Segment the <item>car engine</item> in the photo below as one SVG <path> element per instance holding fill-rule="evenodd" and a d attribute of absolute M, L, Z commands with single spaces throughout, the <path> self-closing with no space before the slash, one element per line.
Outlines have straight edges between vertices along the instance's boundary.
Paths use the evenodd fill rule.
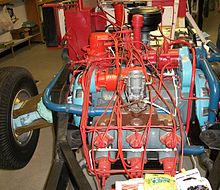
<path fill-rule="evenodd" d="M 127 17 L 128 23 L 125 23 L 125 9 L 123 3 L 114 3 L 115 22 L 107 19 L 105 10 L 100 7 L 100 12 L 66 10 L 66 26 L 69 32 L 66 38 L 68 42 L 68 51 L 70 59 L 68 66 L 70 73 L 68 81 L 68 92 L 66 96 L 66 104 L 55 105 L 49 101 L 50 91 L 58 78 L 59 73 L 46 90 L 43 101 L 47 108 L 59 112 L 65 112 L 71 115 L 70 123 L 79 129 L 82 142 L 83 153 L 90 173 L 96 176 L 97 180 L 104 186 L 106 179 L 112 174 L 124 174 L 130 178 L 142 177 L 146 173 L 165 173 L 173 176 L 183 168 L 183 155 L 198 155 L 204 153 L 204 147 L 198 146 L 190 146 L 187 136 L 189 132 L 193 115 L 197 118 L 199 131 L 206 131 L 208 127 L 215 123 L 218 108 L 219 92 L 218 80 L 207 59 L 207 55 L 203 47 L 196 48 L 186 39 L 171 39 L 164 35 L 160 25 L 164 8 L 158 7 L 137 6 L 129 9 Z M 88 31 L 85 23 L 93 25 L 97 30 Z M 152 32 L 159 29 L 161 35 L 156 35 Z M 69 17 L 76 18 L 75 23 L 69 21 Z M 214 54 L 210 55 L 210 59 L 215 59 Z M 81 33 L 76 27 L 81 27 Z M 103 19 L 110 24 L 103 23 Z M 76 19 L 81 17 L 81 21 Z M 95 16 L 96 21 L 92 20 Z"/>
<path fill-rule="evenodd" d="M 54 151 L 52 165 L 44 189 L 69 189 L 70 185 L 75 189 L 107 189 L 115 181 L 115 189 L 211 189 L 219 189 L 220 185 L 219 177 L 220 169 L 220 130 L 219 113 L 220 103 L 220 50 L 204 34 L 197 25 L 190 12 L 195 13 L 195 6 L 199 6 L 198 12 L 199 16 L 202 3 L 208 9 L 208 1 L 162 0 L 75 0 L 49 3 L 53 1 L 37 2 L 32 6 L 43 7 L 39 13 L 44 19 L 47 46 L 59 46 L 63 48 L 62 58 L 64 63 L 62 67 L 50 82 L 42 94 L 38 94 L 37 82 L 26 68 L 14 66 L 0 68 L 0 140 L 0 169 L 19 169 L 25 167 L 30 161 L 37 146 L 40 129 L 47 127 L 52 127 Z M 197 164 L 206 169 L 206 178 L 200 175 Z M 41 37 L 40 33 L 28 37 L 30 46 L 30 38 Z M 128 181 L 119 181 L 118 176 L 125 177 Z M 94 183 L 89 180 L 95 178 Z M 199 163 L 194 157 L 198 157 Z M 42 166 L 49 163 L 45 162 Z"/>

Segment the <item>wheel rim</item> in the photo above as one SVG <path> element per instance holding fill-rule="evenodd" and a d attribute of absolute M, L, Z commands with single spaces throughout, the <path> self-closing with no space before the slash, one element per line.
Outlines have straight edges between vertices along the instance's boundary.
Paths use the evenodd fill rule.
<path fill-rule="evenodd" d="M 17 105 L 21 102 L 31 97 L 31 95 L 29 91 L 25 89 L 21 89 L 16 95 L 13 101 L 11 113 L 11 126 L 14 139 L 16 143 L 20 146 L 25 146 L 30 140 L 33 133 L 33 131 L 31 131 L 24 133 L 20 135 L 16 134 L 15 128 L 13 126 L 13 117 L 14 119 L 13 113 L 15 109 L 16 111 L 16 105 Z"/>

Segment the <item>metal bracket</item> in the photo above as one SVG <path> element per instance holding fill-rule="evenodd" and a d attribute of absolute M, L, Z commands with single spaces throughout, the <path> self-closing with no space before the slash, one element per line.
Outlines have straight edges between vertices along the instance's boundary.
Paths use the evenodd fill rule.
<path fill-rule="evenodd" d="M 88 190 L 92 189 L 79 164 L 75 156 L 74 152 L 69 145 L 67 141 L 68 117 L 68 113 L 61 113 L 53 112 L 53 121 L 55 137 L 54 156 L 54 160 L 47 180 L 44 190 L 66 190 L 69 180 L 74 188 L 75 189 L 84 189 Z M 67 82 L 70 70 L 68 69 L 68 65 L 66 65 L 58 80 L 53 89 L 51 95 L 51 101 L 59 103 L 64 103 L 66 95 L 68 88 Z"/>
<path fill-rule="evenodd" d="M 80 166 L 79 166 L 78 162 L 75 157 L 73 152 L 67 142 L 59 143 L 59 147 L 61 151 L 59 155 L 60 159 L 55 159 L 52 166 L 46 185 L 44 189 L 47 190 L 62 190 L 66 189 L 69 180 L 70 180 L 72 185 L 76 190 L 79 189 L 84 189 L 88 190 L 92 189 Z"/>

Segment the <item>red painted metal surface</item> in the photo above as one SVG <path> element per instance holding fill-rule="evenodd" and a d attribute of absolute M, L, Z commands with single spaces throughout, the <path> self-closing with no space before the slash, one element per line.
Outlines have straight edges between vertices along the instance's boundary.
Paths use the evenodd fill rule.
<path fill-rule="evenodd" d="M 142 135 L 137 132 L 134 133 L 126 138 L 126 140 L 132 148 L 141 148 L 144 144 L 144 142 L 142 138 Z"/>
<path fill-rule="evenodd" d="M 160 70 L 162 70 L 166 65 L 166 69 L 173 69 L 178 67 L 178 64 L 179 54 L 177 49 L 169 49 L 166 53 L 164 52 L 160 53 L 160 55 L 158 58 L 157 54 L 159 53 L 154 50 L 152 50 L 148 51 L 145 57 L 145 59 L 149 61 L 152 65 L 153 64 L 157 65 L 157 69 Z"/>
<path fill-rule="evenodd" d="M 111 163 L 108 158 L 104 157 L 100 157 L 102 158 L 98 158 L 96 161 L 96 162 L 98 165 L 98 170 L 102 171 L 103 172 L 98 175 L 104 179 L 107 177 L 109 177 L 111 172 Z"/>
<path fill-rule="evenodd" d="M 95 32 L 97 33 L 92 33 L 90 36 L 90 47 L 89 54 L 92 56 L 103 56 L 104 53 L 106 53 L 106 49 L 109 45 L 107 43 L 109 40 L 109 35 L 107 33 L 103 32 Z"/>
<path fill-rule="evenodd" d="M 106 90 L 111 91 L 115 91 L 117 87 L 118 83 L 118 80 L 119 74 L 117 70 L 118 69 L 101 69 L 96 71 L 96 89 L 99 90 L 101 89 L 99 88 L 106 88 Z M 128 75 L 128 73 L 134 70 L 134 68 L 123 68 L 120 73 L 120 77 L 123 79 L 124 78 Z M 143 68 L 139 67 L 135 67 L 135 70 L 143 70 Z M 123 82 L 125 81 L 121 80 L 122 81 L 118 84 L 121 86 L 125 83 Z"/>
<path fill-rule="evenodd" d="M 161 53 L 160 58 L 159 56 L 159 60 L 158 69 L 161 70 L 162 70 L 165 65 L 167 69 L 171 69 L 179 67 L 178 66 L 178 64 L 179 54 L 177 49 L 171 49 L 166 53 Z"/>
<path fill-rule="evenodd" d="M 174 157 L 166 157 L 168 158 L 164 158 L 159 161 L 163 164 L 164 173 L 167 174 L 174 176 L 176 173 L 176 158 Z"/>
<path fill-rule="evenodd" d="M 104 134 L 101 135 L 97 135 L 94 140 L 94 143 L 97 148 L 107 148 L 110 144 L 111 146 L 112 141 L 113 143 L 114 138 L 110 135 L 106 134 L 108 135 L 103 135 Z M 103 138 L 102 139 L 102 135 L 105 137 Z"/>
<path fill-rule="evenodd" d="M 95 31 L 104 29 L 106 24 L 106 21 L 102 18 L 99 16 L 103 16 L 103 12 L 99 12 L 94 14 L 94 9 L 86 9 L 80 10 L 77 8 L 72 8 L 70 9 L 65 11 L 65 18 L 66 28 L 67 34 L 66 32 L 66 37 L 68 41 L 68 49 L 70 58 L 75 60 L 80 59 L 81 59 L 85 52 L 83 49 L 89 45 L 90 34 Z M 94 44 L 97 42 L 92 42 L 90 44 Z"/>
<path fill-rule="evenodd" d="M 120 3 L 117 3 L 113 4 L 115 14 L 116 24 L 120 27 L 124 24 L 125 16 L 124 8 L 124 4 Z"/>
<path fill-rule="evenodd" d="M 134 39 L 135 47 L 140 50 L 141 46 L 141 29 L 143 25 L 144 17 L 141 15 L 134 15 L 132 18 L 132 23 L 133 29 Z"/>
<path fill-rule="evenodd" d="M 81 49 L 89 45 L 89 41 L 88 40 L 91 33 L 91 32 L 96 31 L 92 22 L 91 13 L 94 11 L 90 9 L 84 10 L 80 10 L 76 8 L 73 9 L 65 10 L 66 28 L 68 39 L 68 47 L 69 55 L 71 59 L 77 60 L 83 57 L 84 51 Z"/>
<path fill-rule="evenodd" d="M 92 19 L 94 20 L 94 24 L 96 29 L 96 31 L 105 31 L 105 28 L 107 24 L 107 21 L 103 18 L 105 18 L 105 13 L 104 13 L 100 11 L 99 11 L 94 14 L 96 15 L 92 15 Z"/>
<path fill-rule="evenodd" d="M 131 171 L 131 176 L 135 178 L 136 177 L 140 177 L 138 178 L 142 177 L 142 171 L 141 173 L 142 163 L 142 158 L 138 157 L 133 157 L 129 159 L 128 158 L 128 162 L 130 162 L 131 169 L 132 173 Z"/>
<path fill-rule="evenodd" d="M 174 148 L 178 145 L 180 144 L 180 137 L 172 132 L 168 132 L 170 133 L 167 133 L 163 136 L 161 136 L 160 141 L 168 148 Z"/>

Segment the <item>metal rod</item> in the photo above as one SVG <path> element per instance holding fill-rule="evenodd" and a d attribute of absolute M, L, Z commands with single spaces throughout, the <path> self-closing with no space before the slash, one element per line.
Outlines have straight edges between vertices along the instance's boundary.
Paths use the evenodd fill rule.
<path fill-rule="evenodd" d="M 77 189 L 84 189 L 88 190 L 92 189 L 88 181 L 78 163 L 78 162 L 75 157 L 70 147 L 67 142 L 62 142 L 64 143 L 60 143 L 60 148 L 62 152 L 64 160 L 69 172 L 69 177 L 73 185 L 75 185 L 79 188 L 74 188 Z"/>
<path fill-rule="evenodd" d="M 207 41 L 204 36 L 202 32 L 199 28 L 195 21 L 189 12 L 186 12 L 186 16 L 188 20 L 192 26 L 195 30 L 197 34 L 203 43 L 206 44 L 207 42 Z"/>
<path fill-rule="evenodd" d="M 67 170 L 63 161 L 59 160 L 54 160 L 53 164 L 51 168 L 50 173 L 47 180 L 46 184 L 44 188 L 44 190 L 65 190 L 67 185 L 68 179 L 68 174 Z"/>

